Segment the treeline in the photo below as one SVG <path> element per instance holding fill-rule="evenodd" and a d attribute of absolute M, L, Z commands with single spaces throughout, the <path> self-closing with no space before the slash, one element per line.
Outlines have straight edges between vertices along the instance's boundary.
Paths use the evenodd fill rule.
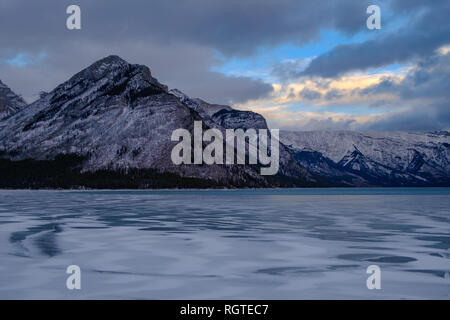
<path fill-rule="evenodd" d="M 53 160 L 37 160 L 29 159 L 17 161 L 13 161 L 6 159 L 0 159 L 0 188 L 19 189 L 79 189 L 83 188 L 102 189 L 129 189 L 184 188 L 222 188 L 226 185 L 215 181 L 195 178 L 182 177 L 173 173 L 160 173 L 153 169 L 133 169 L 113 171 L 109 170 L 101 170 L 93 172 L 81 172 L 81 163 L 86 159 L 76 155 L 59 155 Z"/>

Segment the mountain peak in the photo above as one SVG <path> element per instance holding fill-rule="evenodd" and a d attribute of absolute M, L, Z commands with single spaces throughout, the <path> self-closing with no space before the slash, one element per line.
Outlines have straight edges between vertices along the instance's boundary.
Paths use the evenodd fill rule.
<path fill-rule="evenodd" d="M 6 117 L 15 113 L 19 111 L 24 108 L 27 104 L 23 98 L 16 94 L 6 85 L 0 80 L 0 119 Z"/>
<path fill-rule="evenodd" d="M 90 66 L 86 69 L 89 69 L 93 71 L 96 70 L 113 70 L 113 69 L 126 67 L 130 65 L 128 62 L 116 55 L 110 55 L 95 62 Z"/>
<path fill-rule="evenodd" d="M 167 87 L 159 83 L 158 80 L 152 77 L 150 70 L 147 66 L 129 63 L 123 59 L 116 55 L 110 55 L 95 62 L 86 68 L 76 74 L 67 81 L 61 84 L 50 93 L 50 103 L 61 102 L 65 103 L 73 98 L 83 96 L 90 97 L 90 99 L 106 96 L 121 96 L 127 100 L 130 101 L 140 97 L 159 92 L 167 92 Z"/>
<path fill-rule="evenodd" d="M 366 161 L 365 157 L 357 147 L 353 143 L 353 150 L 348 150 L 344 157 L 337 163 L 341 166 L 351 168 L 355 166 L 355 163 L 358 168 L 363 165 Z"/>
<path fill-rule="evenodd" d="M 156 79 L 152 77 L 150 69 L 146 65 L 131 64 L 120 57 L 116 55 L 110 55 L 99 60 L 93 63 L 89 66 L 76 74 L 64 84 L 77 84 L 86 80 L 96 82 L 104 78 L 108 78 L 113 81 L 117 81 L 119 78 L 137 76 L 143 81 L 149 83 L 157 84 L 161 86 Z"/>
<path fill-rule="evenodd" d="M 363 156 L 362 152 L 361 152 L 355 144 L 353 144 L 353 146 L 354 150 L 352 151 L 348 151 L 352 154 L 356 156 L 356 155 L 359 156 Z"/>
<path fill-rule="evenodd" d="M 71 80 L 77 81 L 81 78 L 90 79 L 95 81 L 100 79 L 111 73 L 117 73 L 126 72 L 131 66 L 129 63 L 118 56 L 114 55 L 110 55 L 95 62 L 72 77 Z"/>
<path fill-rule="evenodd" d="M 97 61 L 100 62 L 119 62 L 128 63 L 125 60 L 117 55 L 109 55 Z"/>

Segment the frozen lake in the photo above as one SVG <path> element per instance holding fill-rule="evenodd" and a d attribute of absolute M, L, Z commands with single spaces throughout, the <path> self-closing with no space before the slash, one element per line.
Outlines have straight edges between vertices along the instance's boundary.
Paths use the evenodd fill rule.
<path fill-rule="evenodd" d="M 156 191 L 0 191 L 0 299 L 264 299 L 393 299 L 424 298 L 450 299 L 450 189 L 441 188 L 419 189 L 375 189 L 335 189 Z M 81 269 L 81 290 L 67 290 L 66 285 L 66 267 L 77 264 Z M 378 265 L 381 269 L 381 290 L 369 290 L 366 286 L 368 265 Z"/>

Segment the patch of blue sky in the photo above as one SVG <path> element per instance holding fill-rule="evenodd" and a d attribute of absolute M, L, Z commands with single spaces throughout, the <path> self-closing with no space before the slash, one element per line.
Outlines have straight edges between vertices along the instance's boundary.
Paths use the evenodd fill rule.
<path fill-rule="evenodd" d="M 372 37 L 371 33 L 364 31 L 351 36 L 332 30 L 323 30 L 320 35 L 319 39 L 300 45 L 292 41 L 275 47 L 262 47 L 258 49 L 256 53 L 251 56 L 243 58 L 232 57 L 228 58 L 217 52 L 216 58 L 217 64 L 212 67 L 212 71 L 219 72 L 229 76 L 246 76 L 257 79 L 269 80 L 272 68 L 275 64 L 290 60 L 305 59 L 310 59 L 327 52 L 337 46 L 342 44 L 357 43 L 363 42 Z"/>
<path fill-rule="evenodd" d="M 37 63 L 43 60 L 46 56 L 46 55 L 45 51 L 41 51 L 40 53 L 36 54 L 32 54 L 25 52 L 21 52 L 17 53 L 14 57 L 3 59 L 2 62 L 14 67 L 25 67 L 36 64 Z"/>
<path fill-rule="evenodd" d="M 18 53 L 17 55 L 11 58 L 3 60 L 6 61 L 4 62 L 12 66 L 19 67 L 23 67 L 28 65 L 29 63 L 28 55 L 25 53 Z"/>

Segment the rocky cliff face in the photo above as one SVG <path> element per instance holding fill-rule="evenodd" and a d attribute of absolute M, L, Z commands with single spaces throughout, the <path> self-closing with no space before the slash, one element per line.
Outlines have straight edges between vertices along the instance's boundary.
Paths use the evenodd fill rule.
<path fill-rule="evenodd" d="M 13 92 L 13 91 L 0 80 L 0 119 L 4 118 L 16 113 L 26 107 L 27 103 L 19 96 Z"/>
<path fill-rule="evenodd" d="M 282 132 L 281 140 L 291 148 L 299 162 L 312 172 L 325 177 L 337 184 L 356 186 L 367 185 L 396 186 L 450 185 L 450 134 L 446 132 L 418 133 L 394 132 L 367 132 L 363 133 L 346 131 L 317 131 L 315 132 Z"/>
<path fill-rule="evenodd" d="M 83 159 L 76 169 L 82 173 L 105 172 L 120 172 L 126 175 L 129 170 L 152 169 L 160 173 L 171 173 L 180 176 L 213 181 L 225 186 L 277 186 L 281 182 L 264 178 L 254 166 L 232 165 L 189 165 L 175 166 L 170 159 L 171 151 L 176 142 L 171 142 L 171 134 L 175 129 L 182 128 L 193 131 L 194 121 L 202 120 L 206 128 L 215 126 L 223 128 L 223 124 L 213 120 L 213 115 L 222 110 L 232 111 L 230 107 L 211 105 L 199 99 L 192 99 L 177 91 L 170 91 L 151 76 L 150 68 L 140 65 L 132 65 L 116 56 L 110 56 L 93 64 L 39 99 L 21 111 L 0 122 L 0 154 L 3 159 L 16 162 L 28 159 L 39 161 L 52 161 L 60 155 L 77 155 Z M 309 174 L 297 164 L 297 168 L 303 170 L 304 176 L 297 174 L 294 178 L 298 181 L 312 181 Z"/>

